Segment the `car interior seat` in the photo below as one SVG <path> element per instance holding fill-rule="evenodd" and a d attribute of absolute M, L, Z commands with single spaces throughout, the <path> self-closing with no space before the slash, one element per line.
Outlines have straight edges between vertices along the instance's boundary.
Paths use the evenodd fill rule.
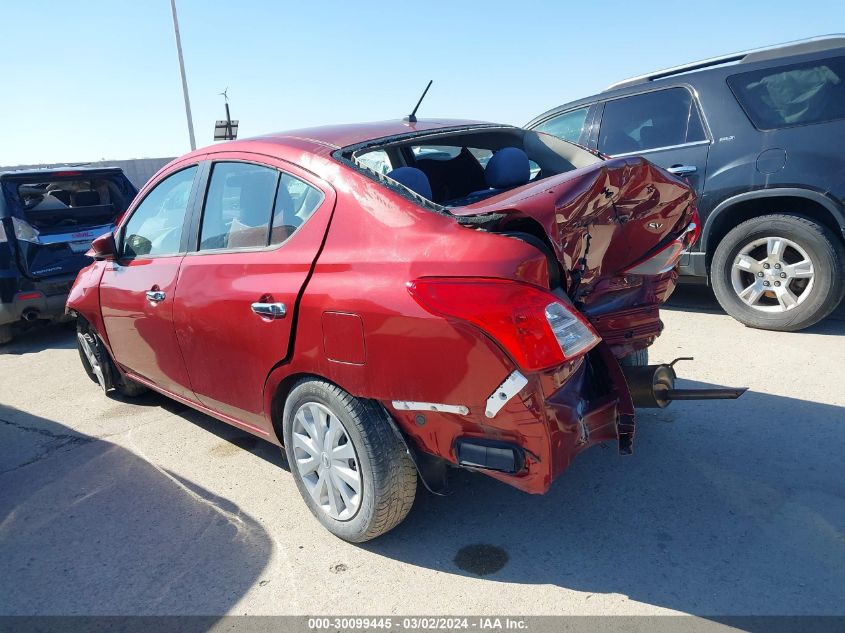
<path fill-rule="evenodd" d="M 494 153 L 487 163 L 484 174 L 486 183 L 488 188 L 472 192 L 463 198 L 449 202 L 449 206 L 463 206 L 474 203 L 507 190 L 527 184 L 531 179 L 530 166 L 530 161 L 527 154 L 521 149 L 516 147 L 505 147 Z"/>
<path fill-rule="evenodd" d="M 391 171 L 386 175 L 390 178 L 403 185 L 415 193 L 428 200 L 432 200 L 432 189 L 428 178 L 422 170 L 412 167 L 400 167 Z"/>

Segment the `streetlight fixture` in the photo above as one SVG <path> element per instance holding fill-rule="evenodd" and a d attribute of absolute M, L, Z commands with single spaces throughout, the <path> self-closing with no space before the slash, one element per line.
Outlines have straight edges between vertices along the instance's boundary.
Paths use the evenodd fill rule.
<path fill-rule="evenodd" d="M 190 142 L 190 146 L 192 151 L 196 149 L 196 145 L 190 103 L 183 56 L 175 0 L 171 0 L 171 5 L 175 36 L 183 91 L 186 114 Z"/>

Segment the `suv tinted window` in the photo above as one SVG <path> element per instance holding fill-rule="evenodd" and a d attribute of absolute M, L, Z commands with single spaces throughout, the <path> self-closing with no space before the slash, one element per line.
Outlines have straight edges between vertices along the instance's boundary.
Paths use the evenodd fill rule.
<path fill-rule="evenodd" d="M 581 133 L 588 111 L 588 106 L 561 114 L 543 122 L 534 128 L 537 131 L 544 132 L 558 137 L 566 141 L 575 142 L 579 140 Z"/>
<path fill-rule="evenodd" d="M 726 81 L 757 129 L 773 129 L 845 118 L 845 56 L 829 59 L 755 71 L 730 76 Z"/>
<path fill-rule="evenodd" d="M 620 98 L 606 102 L 602 116 L 598 147 L 600 151 L 610 155 L 631 153 L 705 140 L 705 136 L 699 112 L 689 91 L 679 87 Z"/>
<path fill-rule="evenodd" d="M 200 250 L 231 248 L 263 247 L 268 245 L 270 223 L 279 175 L 278 170 L 253 164 L 237 162 L 220 162 L 214 164 L 204 207 L 200 240 Z"/>
<path fill-rule="evenodd" d="M 170 175 L 154 187 L 135 210 L 124 228 L 120 256 L 126 257 L 171 255 L 180 252 L 183 229 L 189 199 L 197 167 L 193 166 Z"/>

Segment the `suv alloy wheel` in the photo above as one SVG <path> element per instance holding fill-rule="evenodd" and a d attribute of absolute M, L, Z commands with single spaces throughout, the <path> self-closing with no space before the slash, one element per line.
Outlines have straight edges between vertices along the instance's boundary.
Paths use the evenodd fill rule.
<path fill-rule="evenodd" d="M 796 215 L 777 214 L 754 218 L 735 227 L 720 242 L 715 252 L 710 273 L 715 295 L 726 312 L 749 327 L 782 331 L 797 331 L 815 324 L 836 309 L 845 292 L 845 249 L 828 228 L 808 218 Z"/>

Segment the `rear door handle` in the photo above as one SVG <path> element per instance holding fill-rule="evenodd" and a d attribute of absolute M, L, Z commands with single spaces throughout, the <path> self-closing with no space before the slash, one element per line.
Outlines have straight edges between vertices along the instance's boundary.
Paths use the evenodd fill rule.
<path fill-rule="evenodd" d="M 693 165 L 688 165 L 679 164 L 671 166 L 667 170 L 668 172 L 679 176 L 684 176 L 692 174 L 697 171 L 697 167 Z"/>
<path fill-rule="evenodd" d="M 272 303 L 255 302 L 251 304 L 251 310 L 255 313 L 265 318 L 274 319 L 284 318 L 286 315 L 286 308 L 285 304 L 280 302 Z"/>
<path fill-rule="evenodd" d="M 152 291 L 146 291 L 146 296 L 149 301 L 153 303 L 157 303 L 163 301 L 166 297 L 165 292 L 159 290 L 157 291 L 150 290 Z"/>

